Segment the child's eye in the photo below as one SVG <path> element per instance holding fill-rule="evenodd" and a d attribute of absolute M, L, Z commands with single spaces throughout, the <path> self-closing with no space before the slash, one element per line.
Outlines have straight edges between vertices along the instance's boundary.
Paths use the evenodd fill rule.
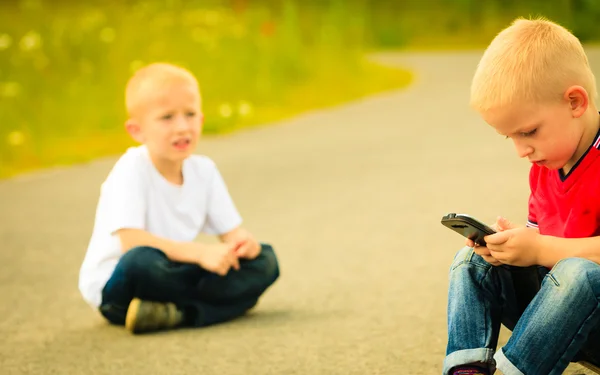
<path fill-rule="evenodd" d="M 533 136 L 537 131 L 537 129 L 534 129 L 528 132 L 525 132 L 521 133 L 522 136 L 527 137 Z"/>
<path fill-rule="evenodd" d="M 164 115 L 159 119 L 164 120 L 169 120 L 173 118 L 173 115 L 171 114 L 168 114 Z"/>
<path fill-rule="evenodd" d="M 186 115 L 188 117 L 194 117 L 196 116 L 196 112 L 192 112 L 194 111 L 190 112 L 187 112 Z"/>

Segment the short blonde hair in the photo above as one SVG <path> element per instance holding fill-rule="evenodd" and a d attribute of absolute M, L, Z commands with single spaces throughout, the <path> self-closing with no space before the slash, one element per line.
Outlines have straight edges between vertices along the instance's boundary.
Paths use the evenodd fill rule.
<path fill-rule="evenodd" d="M 182 67 L 170 63 L 156 62 L 141 68 L 134 73 L 127 83 L 125 90 L 125 101 L 127 113 L 131 116 L 137 112 L 150 96 L 156 95 L 156 91 L 163 89 L 170 84 L 183 82 L 198 87 L 198 83 L 196 77 L 188 70 Z"/>
<path fill-rule="evenodd" d="M 479 112 L 524 101 L 539 103 L 558 101 L 562 98 L 566 89 L 573 85 L 580 85 L 586 90 L 594 107 L 597 95 L 595 77 L 589 65 L 588 59 L 580 42 L 572 33 L 562 26 L 543 18 L 531 20 L 518 18 L 511 25 L 500 32 L 488 46 L 479 63 L 472 81 L 470 105 Z"/>

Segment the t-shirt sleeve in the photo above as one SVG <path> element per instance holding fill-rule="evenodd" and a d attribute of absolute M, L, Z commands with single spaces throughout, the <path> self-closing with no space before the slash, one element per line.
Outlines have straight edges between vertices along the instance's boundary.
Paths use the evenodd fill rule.
<path fill-rule="evenodd" d="M 117 163 L 102 186 L 98 207 L 96 220 L 102 221 L 104 227 L 110 234 L 114 234 L 118 230 L 126 228 L 133 229 L 145 229 L 145 218 L 147 209 L 146 204 L 146 193 L 143 169 L 139 160 L 135 160 L 135 158 L 126 159 L 124 158 Z"/>
<path fill-rule="evenodd" d="M 537 186 L 538 178 L 537 180 L 538 175 L 535 166 L 532 166 L 529 176 L 530 192 L 528 203 L 528 216 L 526 225 L 527 227 L 538 228 L 538 223 L 537 218 L 535 193 Z"/>
<path fill-rule="evenodd" d="M 207 213 L 206 221 L 202 231 L 209 234 L 218 235 L 226 233 L 236 228 L 242 223 L 242 219 L 231 197 L 224 181 L 216 166 L 214 168 L 208 192 Z"/>

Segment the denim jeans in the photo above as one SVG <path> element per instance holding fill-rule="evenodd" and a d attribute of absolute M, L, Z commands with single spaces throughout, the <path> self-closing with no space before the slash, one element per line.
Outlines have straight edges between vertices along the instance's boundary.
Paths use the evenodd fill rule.
<path fill-rule="evenodd" d="M 145 300 L 161 302 L 173 302 L 184 314 L 184 325 L 197 327 L 210 325 L 227 321 L 242 315 L 256 304 L 259 298 L 268 287 L 272 285 L 279 276 L 279 268 L 277 259 L 272 247 L 262 243 L 260 255 L 252 260 L 240 260 L 240 267 L 238 271 L 230 270 L 226 276 L 220 276 L 205 270 L 194 264 L 180 263 L 169 260 L 163 252 L 157 249 L 148 247 L 138 247 L 130 250 L 122 256 L 111 277 L 103 289 L 100 312 L 110 323 L 124 325 L 128 307 L 132 299 L 136 297 Z"/>
<path fill-rule="evenodd" d="M 582 258 L 569 258 L 561 260 L 549 271 L 543 267 L 533 267 L 534 276 L 528 284 L 522 280 L 514 280 L 516 267 L 502 266 L 493 267 L 467 247 L 458 252 L 451 267 L 448 300 L 448 342 L 443 374 L 451 374 L 452 368 L 460 365 L 477 363 L 487 367 L 492 374 L 497 367 L 506 375 L 551 375 L 562 374 L 570 362 L 584 359 L 596 363 L 600 357 L 600 348 L 598 327 L 600 320 L 600 265 Z M 496 352 L 496 348 L 501 323 L 513 332 L 506 345 Z M 522 296 L 519 291 L 535 289 L 528 304 L 519 300 Z"/>

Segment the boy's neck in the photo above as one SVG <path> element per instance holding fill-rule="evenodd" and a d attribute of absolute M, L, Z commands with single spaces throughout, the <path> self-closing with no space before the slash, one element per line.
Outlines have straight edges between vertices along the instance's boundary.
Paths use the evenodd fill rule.
<path fill-rule="evenodd" d="M 171 161 L 157 158 L 151 155 L 151 160 L 154 166 L 159 173 L 168 181 L 173 184 L 178 185 L 182 185 L 184 180 L 182 171 L 183 161 Z"/>
<path fill-rule="evenodd" d="M 597 110 L 593 109 L 593 113 L 590 117 L 589 121 L 585 125 L 585 129 L 578 147 L 574 154 L 572 158 L 562 169 L 563 173 L 567 174 L 578 161 L 585 153 L 593 142 L 597 134 L 600 127 L 600 116 Z"/>

